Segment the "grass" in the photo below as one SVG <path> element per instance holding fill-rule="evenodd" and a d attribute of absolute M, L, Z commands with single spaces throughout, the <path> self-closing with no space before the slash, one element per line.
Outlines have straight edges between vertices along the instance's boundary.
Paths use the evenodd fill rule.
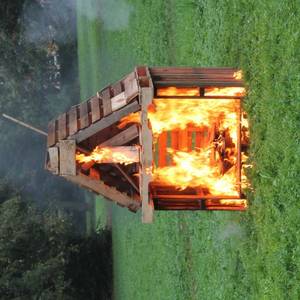
<path fill-rule="evenodd" d="M 248 174 L 254 191 L 248 195 L 250 207 L 246 213 L 202 212 L 157 212 L 155 223 L 151 225 L 142 225 L 139 216 L 117 207 L 113 209 L 114 290 L 116 299 L 292 299 L 300 299 L 300 224 L 299 220 L 300 202 L 300 138 L 299 134 L 300 116 L 300 5 L 299 1 L 209 0 L 189 0 L 146 1 L 130 0 L 129 4 L 132 12 L 128 24 L 119 30 L 107 30 L 98 18 L 78 18 L 80 79 L 82 90 L 94 92 L 108 83 L 118 79 L 131 70 L 137 64 L 160 65 L 225 66 L 234 66 L 243 70 L 248 91 L 244 109 L 249 113 L 251 129 L 251 151 L 250 160 L 254 167 Z M 100 9 L 108 2 L 103 0 L 78 1 L 78 6 L 88 10 Z"/>

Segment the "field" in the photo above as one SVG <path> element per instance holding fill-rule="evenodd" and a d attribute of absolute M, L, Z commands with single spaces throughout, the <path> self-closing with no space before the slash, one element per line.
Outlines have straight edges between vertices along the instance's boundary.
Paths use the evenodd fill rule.
<path fill-rule="evenodd" d="M 214 0 L 164 0 L 147 1 L 133 0 L 127 1 L 77 0 L 78 12 L 78 46 L 81 92 L 83 98 L 94 93 L 108 83 L 120 78 L 138 64 L 156 65 L 225 66 L 237 67 L 243 70 L 248 93 L 245 103 L 245 110 L 249 113 L 251 130 L 251 150 L 250 163 L 254 164 L 248 175 L 253 191 L 248 193 L 250 208 L 246 213 L 202 212 L 156 212 L 155 224 L 142 226 L 139 214 L 133 214 L 114 206 L 112 219 L 114 262 L 114 293 L 116 299 L 272 299 L 300 299 L 300 224 L 299 220 L 300 202 L 300 3 L 296 1 Z M 106 207 L 96 200 L 96 218 L 104 220 Z"/>

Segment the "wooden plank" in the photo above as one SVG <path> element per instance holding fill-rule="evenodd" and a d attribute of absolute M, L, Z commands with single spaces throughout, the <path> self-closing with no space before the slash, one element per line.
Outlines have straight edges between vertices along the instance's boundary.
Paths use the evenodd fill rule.
<path fill-rule="evenodd" d="M 202 131 L 196 131 L 195 143 L 195 147 L 197 151 L 201 149 L 199 148 L 202 148 L 202 144 L 203 136 Z"/>
<path fill-rule="evenodd" d="M 103 114 L 105 116 L 106 116 L 112 113 L 111 98 L 110 92 L 110 88 L 109 87 L 101 91 L 100 95 L 102 100 Z"/>
<path fill-rule="evenodd" d="M 140 174 L 139 178 L 140 184 L 140 194 L 142 202 L 142 223 L 152 223 L 153 219 L 154 205 L 149 193 L 149 185 L 152 179 L 152 172 L 153 154 L 152 145 L 153 147 L 152 132 L 148 125 L 148 106 L 152 103 L 153 97 L 153 88 L 141 88 L 141 96 L 140 98 L 142 107 L 141 112 L 141 118 L 140 141 L 141 146 L 142 144 L 141 153 Z"/>
<path fill-rule="evenodd" d="M 193 134 L 191 130 L 190 132 L 187 128 L 188 136 L 187 135 L 188 142 L 187 147 L 187 151 L 190 152 L 192 151 L 193 145 L 192 146 L 193 142 Z"/>
<path fill-rule="evenodd" d="M 59 164 L 58 159 L 59 161 L 58 148 L 56 147 L 49 147 L 48 150 L 49 160 L 47 164 L 47 169 L 54 174 L 58 174 L 59 172 Z"/>
<path fill-rule="evenodd" d="M 123 92 L 119 94 L 118 95 L 113 97 L 112 99 L 111 97 L 111 107 L 112 111 L 115 111 L 119 109 L 127 104 L 125 93 L 126 92 Z"/>
<path fill-rule="evenodd" d="M 99 145 L 102 147 L 105 146 L 120 146 L 126 144 L 132 140 L 138 137 L 138 129 L 136 125 L 133 125 L 119 133 L 108 140 L 107 140 Z"/>
<path fill-rule="evenodd" d="M 67 134 L 67 130 L 66 117 L 66 113 L 61 114 L 58 118 L 58 139 L 61 140 L 66 138 Z"/>
<path fill-rule="evenodd" d="M 182 129 L 184 130 L 179 130 L 178 143 L 178 149 L 181 151 L 187 151 L 188 149 L 188 130 L 186 129 Z"/>
<path fill-rule="evenodd" d="M 133 112 L 135 112 L 139 110 L 140 109 L 140 105 L 136 101 L 131 103 L 117 111 L 113 112 L 113 113 L 106 117 L 101 119 L 93 124 L 92 123 L 89 127 L 84 130 L 80 131 L 73 135 L 72 136 L 73 139 L 76 139 L 76 142 L 79 143 L 84 140 L 95 134 L 103 129 L 108 127 L 117 122 L 122 118 Z"/>
<path fill-rule="evenodd" d="M 127 102 L 129 102 L 137 96 L 139 92 L 138 83 L 133 71 L 129 76 L 124 79 L 124 85 L 125 95 Z M 133 76 L 131 75 L 132 73 L 133 75 Z"/>
<path fill-rule="evenodd" d="M 120 192 L 114 188 L 108 186 L 101 181 L 96 180 L 92 179 L 85 175 L 81 174 L 77 175 L 79 176 L 65 176 L 66 179 L 69 180 L 86 188 L 97 194 L 100 194 L 109 199 L 124 207 L 128 207 L 131 211 L 136 211 L 140 209 L 141 203 L 123 193 Z"/>
<path fill-rule="evenodd" d="M 77 106 L 72 106 L 69 112 L 69 135 L 71 135 L 75 134 L 78 130 L 77 110 Z"/>
<path fill-rule="evenodd" d="M 100 103 L 100 99 L 96 96 L 95 96 L 90 99 L 91 109 L 91 113 L 92 123 L 94 123 L 100 119 L 101 118 Z"/>
<path fill-rule="evenodd" d="M 158 167 L 165 167 L 167 164 L 167 132 L 165 131 L 159 135 L 158 142 Z"/>
<path fill-rule="evenodd" d="M 123 90 L 122 83 L 123 82 L 119 81 L 115 83 L 111 86 L 112 93 L 114 97 L 115 96 L 121 93 L 122 93 Z"/>
<path fill-rule="evenodd" d="M 56 120 L 53 120 L 49 122 L 48 127 L 47 146 L 49 147 L 52 146 L 56 143 Z"/>
<path fill-rule="evenodd" d="M 89 126 L 89 120 L 88 109 L 88 105 L 87 101 L 83 102 L 82 102 L 79 107 L 80 113 L 80 129 L 83 129 Z"/>
<path fill-rule="evenodd" d="M 59 143 L 60 163 L 60 175 L 76 175 L 76 163 L 75 158 L 76 144 L 75 140 L 61 140 Z"/>

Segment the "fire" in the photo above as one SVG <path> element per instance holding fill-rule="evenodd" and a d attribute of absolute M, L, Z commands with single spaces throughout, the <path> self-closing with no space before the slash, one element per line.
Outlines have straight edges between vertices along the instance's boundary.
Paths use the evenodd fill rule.
<path fill-rule="evenodd" d="M 152 128 L 153 134 L 158 135 L 164 131 L 168 131 L 176 129 L 185 129 L 190 124 L 197 126 L 210 126 L 213 119 L 218 119 L 226 126 L 230 124 L 234 118 L 234 113 L 236 110 L 238 104 L 237 100 L 226 100 L 218 99 L 214 101 L 211 99 L 169 99 L 154 99 L 153 103 L 156 111 L 150 111 L 148 115 Z M 228 112 L 232 113 L 230 117 L 226 117 Z"/>
<path fill-rule="evenodd" d="M 121 147 L 101 147 L 97 146 L 90 155 L 80 154 L 76 154 L 76 161 L 79 163 L 87 163 L 91 162 L 100 163 L 119 163 L 127 165 L 139 161 L 139 146 Z"/>
<path fill-rule="evenodd" d="M 166 88 L 158 88 L 157 91 L 157 95 L 158 97 L 163 96 L 200 96 L 200 92 L 199 87 L 192 88 L 182 87 L 168 87 Z"/>
<path fill-rule="evenodd" d="M 200 150 L 200 152 L 194 150 L 190 152 L 175 151 L 169 148 L 168 151 L 170 153 L 175 165 L 154 169 L 154 182 L 158 182 L 162 184 L 175 186 L 182 190 L 188 187 L 208 188 L 212 195 L 217 195 L 221 193 L 223 195 L 231 195 L 233 196 L 238 195 L 237 191 L 237 187 L 234 169 L 232 169 L 223 176 L 217 165 L 213 166 L 210 165 L 210 149 Z"/>
<path fill-rule="evenodd" d="M 225 87 L 223 88 L 206 88 L 205 91 L 205 96 L 233 96 L 241 97 L 245 96 L 245 88 L 241 87 Z"/>
<path fill-rule="evenodd" d="M 243 78 L 243 74 L 241 70 L 234 72 L 233 77 L 237 80 L 241 80 Z"/>
<path fill-rule="evenodd" d="M 149 124 L 152 129 L 155 143 L 159 141 L 159 137 L 162 133 L 179 130 L 184 131 L 192 127 L 201 132 L 209 129 L 212 133 L 205 145 L 198 148 L 190 146 L 188 152 L 186 147 L 178 149 L 167 148 L 168 157 L 170 158 L 169 165 L 157 166 L 153 168 L 153 184 L 173 186 L 181 190 L 189 187 L 202 189 L 213 196 L 221 195 L 228 196 L 239 196 L 240 185 L 245 186 L 245 178 L 243 169 L 241 178 L 239 178 L 237 167 L 238 139 L 238 129 L 240 124 L 244 131 L 248 128 L 247 119 L 240 115 L 240 99 L 222 99 L 222 97 L 241 97 L 245 95 L 245 89 L 241 87 L 205 88 L 205 96 L 216 96 L 216 99 L 208 99 L 199 96 L 200 88 L 184 88 L 168 87 L 157 89 L 157 96 L 149 107 L 148 112 Z M 140 113 L 134 113 L 120 120 L 119 128 L 123 128 L 129 123 L 140 123 Z M 238 80 L 243 75 L 240 71 L 233 75 Z M 200 98 L 185 98 L 185 96 L 194 96 Z M 242 153 L 242 162 L 244 165 L 244 154 Z M 170 96 L 167 98 L 158 98 L 162 96 Z M 171 96 L 182 96 L 181 98 L 177 98 Z"/>

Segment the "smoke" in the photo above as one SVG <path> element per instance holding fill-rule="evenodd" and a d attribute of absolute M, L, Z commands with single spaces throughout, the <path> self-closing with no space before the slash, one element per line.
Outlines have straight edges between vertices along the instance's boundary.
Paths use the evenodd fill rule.
<path fill-rule="evenodd" d="M 220 228 L 220 230 L 217 235 L 217 241 L 219 242 L 223 242 L 230 239 L 231 240 L 240 240 L 244 238 L 245 233 L 242 227 L 238 223 L 234 222 L 231 222 Z"/>
<path fill-rule="evenodd" d="M 115 31 L 126 29 L 129 23 L 130 17 L 133 11 L 132 5 L 128 4 L 126 0 L 99 0 L 94 7 L 92 1 L 82 1 L 78 5 L 76 0 L 41 0 L 34 2 L 25 2 L 21 23 L 23 29 L 25 42 L 41 45 L 48 42 L 55 37 L 56 43 L 64 43 L 72 41 L 76 41 L 77 36 L 76 23 L 76 18 L 85 18 L 91 25 L 95 22 L 100 22 L 104 30 Z"/>

